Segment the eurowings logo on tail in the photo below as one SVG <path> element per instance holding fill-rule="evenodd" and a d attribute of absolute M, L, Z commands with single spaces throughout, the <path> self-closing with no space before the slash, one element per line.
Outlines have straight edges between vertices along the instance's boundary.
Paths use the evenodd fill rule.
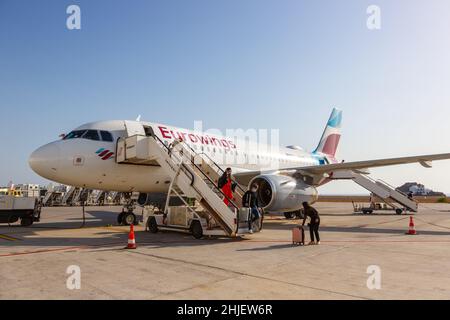
<path fill-rule="evenodd" d="M 341 135 L 342 111 L 334 108 L 331 114 L 324 131 L 320 141 L 314 153 L 320 153 L 328 155 L 334 158 L 338 147 Z"/>
<path fill-rule="evenodd" d="M 110 150 L 103 148 L 99 148 L 95 153 L 103 160 L 107 160 L 111 158 L 114 154 L 115 153 L 110 151 Z"/>

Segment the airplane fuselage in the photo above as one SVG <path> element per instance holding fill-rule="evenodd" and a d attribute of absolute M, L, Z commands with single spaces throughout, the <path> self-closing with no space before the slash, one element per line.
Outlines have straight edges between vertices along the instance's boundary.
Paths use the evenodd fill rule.
<path fill-rule="evenodd" d="M 231 167 L 235 173 L 244 171 L 274 168 L 282 169 L 291 167 L 317 165 L 336 161 L 320 154 L 308 153 L 297 147 L 280 147 L 237 138 L 233 138 L 193 131 L 156 123 L 117 120 L 89 123 L 77 128 L 60 140 L 52 142 L 36 150 L 30 157 L 30 165 L 35 172 L 50 180 L 69 185 L 92 189 L 127 192 L 135 191 L 144 192 L 165 192 L 168 188 L 170 182 L 169 178 L 158 165 L 149 166 L 130 164 L 119 164 L 115 162 L 117 140 L 134 134 L 147 134 L 151 132 L 168 145 L 176 139 L 181 139 L 199 153 L 203 153 L 222 167 Z"/>

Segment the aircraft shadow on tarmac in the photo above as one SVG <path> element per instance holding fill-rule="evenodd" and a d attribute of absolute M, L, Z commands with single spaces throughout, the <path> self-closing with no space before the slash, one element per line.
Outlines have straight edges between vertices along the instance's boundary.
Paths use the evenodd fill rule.
<path fill-rule="evenodd" d="M 5 233 L 6 229 L 9 236 L 20 238 L 23 241 L 0 241 L 0 246 L 7 246 L 11 247 L 20 246 L 51 247 L 80 247 L 85 246 L 92 249 L 109 250 L 123 244 L 124 247 L 127 242 L 127 229 L 122 227 L 123 232 L 117 231 L 117 214 L 108 211 L 88 210 L 86 214 L 86 224 L 85 229 L 94 228 L 104 228 L 95 231 L 96 238 L 88 235 L 84 237 L 71 233 L 81 229 L 81 218 L 68 217 L 63 220 L 54 222 L 41 222 L 29 227 L 23 227 L 16 225 L 9 227 L 3 224 L 0 228 L 0 233 Z M 151 248 L 168 247 L 198 246 L 240 242 L 249 240 L 251 238 L 221 238 L 215 237 L 196 240 L 189 234 L 164 231 L 154 234 L 144 231 L 135 231 L 138 246 Z M 357 233 L 396 235 L 401 235 L 405 233 L 406 229 L 383 228 L 370 226 L 370 221 L 368 225 L 352 226 L 321 226 L 320 232 Z M 298 224 L 299 220 L 275 220 L 264 224 L 264 229 L 271 230 L 286 230 L 289 240 L 291 229 Z M 289 242 L 270 246 L 248 249 L 239 249 L 239 251 L 273 250 L 294 247 Z M 52 237 L 37 236 L 36 230 L 42 231 L 53 230 L 67 230 L 67 233 L 59 234 Z M 450 235 L 450 231 L 432 231 L 419 229 L 418 234 L 423 235 Z M 308 227 L 304 226 L 307 239 L 308 237 Z M 107 225 L 112 225 L 109 231 Z M 57 216 L 64 219 L 63 215 Z"/>
<path fill-rule="evenodd" d="M 402 235 L 407 231 L 408 225 L 406 224 L 404 229 L 383 228 L 377 227 L 370 227 L 370 221 L 367 225 L 351 226 L 332 226 L 320 225 L 320 231 L 323 232 L 364 233 L 377 234 L 390 234 Z M 295 224 L 289 223 L 271 223 L 264 225 L 264 229 L 275 230 L 280 230 L 284 229 L 289 231 L 295 226 L 299 225 L 299 223 Z M 450 235 L 450 231 L 440 231 L 420 230 L 417 231 L 422 235 Z M 305 234 L 309 233 L 308 228 L 305 224 Z M 372 225 L 376 226 L 377 222 Z M 294 219 L 289 221 L 295 221 Z M 395 223 L 395 220 L 391 221 Z"/>
<path fill-rule="evenodd" d="M 69 217 L 65 218 L 63 213 L 59 214 L 56 218 L 60 218 L 65 219 L 60 221 L 46 222 L 50 219 L 55 218 L 54 216 L 46 217 L 44 213 L 41 217 L 41 222 L 35 222 L 32 226 L 28 227 L 21 227 L 19 223 L 14 223 L 9 226 L 6 224 L 0 224 L 0 230 L 7 228 L 22 228 L 24 231 L 32 229 L 78 229 L 82 224 L 82 214 L 80 210 L 79 217 Z M 106 211 L 90 211 L 92 210 L 84 212 L 86 213 L 85 222 L 86 227 L 97 227 L 104 226 L 110 224 L 117 224 L 117 214 Z"/>
<path fill-rule="evenodd" d="M 0 247 L 20 247 L 24 246 L 42 248 L 42 247 L 75 248 L 83 248 L 95 250 L 120 250 L 126 246 L 128 235 L 125 233 L 111 232 L 96 233 L 96 235 L 109 235 L 105 238 L 91 237 L 72 237 L 68 236 L 60 237 L 43 237 L 28 239 L 29 234 L 21 237 L 21 241 L 8 241 L 0 242 Z M 145 231 L 135 232 L 136 242 L 138 247 L 154 248 L 183 247 L 203 246 L 207 245 L 209 246 L 218 244 L 231 243 L 246 241 L 245 239 L 235 238 L 236 239 L 214 237 L 210 239 L 206 238 L 200 240 L 194 239 L 191 235 L 171 232 L 160 232 L 157 234 L 152 234 Z"/>
<path fill-rule="evenodd" d="M 128 228 L 117 225 L 117 213 L 113 213 L 106 211 L 86 211 L 86 223 L 84 228 L 81 228 L 81 218 L 72 217 L 64 218 L 63 214 L 57 216 L 65 220 L 50 222 L 43 221 L 28 227 L 21 227 L 20 224 L 14 224 L 10 226 L 6 224 L 0 226 L 0 232 L 19 239 L 19 241 L 0 241 L 0 246 L 17 247 L 21 246 L 44 247 L 84 247 L 111 250 L 109 247 L 116 247 L 120 245 L 126 246 L 128 237 Z M 193 246 L 198 246 L 220 244 L 231 242 L 247 241 L 246 239 L 236 238 L 215 237 L 198 240 L 194 239 L 192 235 L 188 234 L 166 231 L 161 231 L 156 234 L 153 234 L 146 231 L 139 231 L 135 230 L 136 241 L 139 246 L 144 246 L 154 248 L 160 247 Z M 77 230 L 81 232 L 91 229 L 97 229 L 94 234 L 98 237 L 82 236 L 74 234 Z M 38 234 L 41 231 L 63 231 L 52 237 L 44 237 Z M 104 229 L 99 232 L 99 228 Z M 123 233 L 119 228 L 123 229 Z"/>
<path fill-rule="evenodd" d="M 263 247 L 258 247 L 246 249 L 239 249 L 235 251 L 266 251 L 275 250 L 286 249 L 290 248 L 294 249 L 300 246 L 296 245 L 293 245 L 292 243 L 285 243 L 281 244 L 271 245 Z"/>
<path fill-rule="evenodd" d="M 346 227 L 342 227 L 324 226 L 320 228 L 320 231 L 329 232 L 342 232 L 359 233 L 382 234 L 393 234 L 400 235 L 405 234 L 408 228 L 402 229 L 381 228 L 365 227 L 367 226 Z M 418 230 L 418 234 L 423 235 L 450 235 L 450 231 L 438 231 L 422 230 Z"/>

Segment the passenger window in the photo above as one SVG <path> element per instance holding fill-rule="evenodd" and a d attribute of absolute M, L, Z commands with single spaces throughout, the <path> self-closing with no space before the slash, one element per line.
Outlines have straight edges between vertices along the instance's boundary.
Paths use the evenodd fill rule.
<path fill-rule="evenodd" d="M 77 130 L 73 131 L 66 135 L 63 140 L 73 139 L 80 138 L 81 138 L 81 136 L 87 131 L 85 130 Z"/>
<path fill-rule="evenodd" d="M 99 135 L 97 130 L 88 130 L 82 137 L 82 138 L 97 141 L 101 140 L 100 139 Z"/>
<path fill-rule="evenodd" d="M 102 141 L 109 142 L 113 142 L 113 137 L 111 133 L 107 131 L 100 131 L 101 136 L 102 140 Z"/>

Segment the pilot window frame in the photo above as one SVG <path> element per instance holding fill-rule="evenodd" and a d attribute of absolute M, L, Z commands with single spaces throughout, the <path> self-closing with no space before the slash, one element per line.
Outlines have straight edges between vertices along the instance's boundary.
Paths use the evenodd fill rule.
<path fill-rule="evenodd" d="M 101 140 L 105 142 L 113 142 L 114 140 L 112 133 L 108 131 L 104 130 L 101 130 L 99 131 Z"/>
<path fill-rule="evenodd" d="M 80 130 L 74 130 L 68 133 L 63 139 L 64 140 L 77 139 L 82 137 L 87 131 L 86 129 L 82 129 Z"/>
<path fill-rule="evenodd" d="M 98 130 L 90 129 L 88 129 L 82 136 L 81 138 L 94 141 L 101 141 L 100 138 L 100 136 Z M 97 136 L 88 137 L 89 134 L 94 134 Z"/>

